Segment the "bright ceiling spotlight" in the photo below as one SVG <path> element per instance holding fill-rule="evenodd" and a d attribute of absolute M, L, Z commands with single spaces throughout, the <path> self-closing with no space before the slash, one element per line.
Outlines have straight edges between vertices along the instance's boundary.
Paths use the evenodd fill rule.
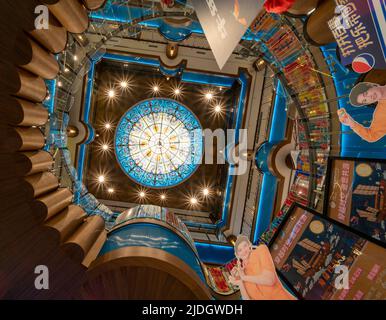
<path fill-rule="evenodd" d="M 66 68 L 65 66 L 64 71 L 66 73 L 70 71 L 67 67 Z"/>
<path fill-rule="evenodd" d="M 142 191 L 139 193 L 139 197 L 141 198 L 145 198 L 146 194 L 144 191 Z"/>
<path fill-rule="evenodd" d="M 62 87 L 62 82 L 60 81 L 58 81 L 57 85 L 59 86 L 57 87 Z"/>
<path fill-rule="evenodd" d="M 101 176 L 98 176 L 98 182 L 100 183 L 104 183 L 105 181 L 105 177 L 103 175 L 99 175 Z"/>
<path fill-rule="evenodd" d="M 190 202 L 192 205 L 196 205 L 198 202 L 197 198 L 193 197 L 191 199 L 190 197 Z"/>
<path fill-rule="evenodd" d="M 108 188 L 107 192 L 108 190 L 108 194 L 109 192 L 110 194 L 114 193 L 115 190 L 112 188 Z"/>
<path fill-rule="evenodd" d="M 177 85 L 172 88 L 172 93 L 171 93 L 174 98 L 177 98 L 182 96 L 183 94 L 183 86 L 181 85 Z"/>
<path fill-rule="evenodd" d="M 105 123 L 104 126 L 104 128 L 108 130 L 109 129 L 111 129 L 111 124 L 109 123 Z"/>
<path fill-rule="evenodd" d="M 109 90 L 108 91 L 108 97 L 110 98 L 114 98 L 115 96 L 115 91 L 111 89 Z"/>
<path fill-rule="evenodd" d="M 153 85 L 153 92 L 155 93 L 159 92 L 159 86 L 155 85 L 154 87 Z"/>
<path fill-rule="evenodd" d="M 109 150 L 109 146 L 107 144 L 103 144 L 102 146 L 102 150 L 105 151 Z"/>
<path fill-rule="evenodd" d="M 74 61 L 77 61 L 78 59 L 77 55 L 74 55 L 73 58 Z"/>
<path fill-rule="evenodd" d="M 120 84 L 121 88 L 126 89 L 128 86 L 128 82 L 124 80 L 120 82 Z"/>
<path fill-rule="evenodd" d="M 207 188 L 204 188 L 202 191 L 202 192 L 204 196 L 208 196 L 210 192 L 211 191 Z"/>
<path fill-rule="evenodd" d="M 216 113 L 220 113 L 222 110 L 222 109 L 221 105 L 216 105 L 214 109 L 214 110 Z"/>
<path fill-rule="evenodd" d="M 205 97 L 208 101 L 212 99 L 213 98 L 213 94 L 211 92 L 207 92 L 205 95 Z"/>
<path fill-rule="evenodd" d="M 161 194 L 160 196 L 161 200 L 165 200 L 166 199 L 166 195 L 165 194 Z"/>

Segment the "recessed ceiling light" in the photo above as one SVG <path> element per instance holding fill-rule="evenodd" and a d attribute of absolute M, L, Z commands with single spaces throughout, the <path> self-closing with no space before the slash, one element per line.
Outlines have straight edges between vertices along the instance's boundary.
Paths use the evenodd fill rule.
<path fill-rule="evenodd" d="M 144 198 L 146 195 L 147 194 L 143 191 L 142 190 L 139 194 L 139 197 Z"/>
<path fill-rule="evenodd" d="M 78 59 L 77 55 L 74 55 L 73 58 L 74 61 L 77 61 Z"/>
<path fill-rule="evenodd" d="M 111 124 L 109 123 L 105 123 L 104 126 L 105 129 L 110 129 L 111 128 Z"/>
<path fill-rule="evenodd" d="M 57 87 L 62 87 L 62 82 L 60 81 L 58 81 L 57 85 L 59 86 Z"/>
<path fill-rule="evenodd" d="M 70 71 L 67 67 L 66 68 L 65 66 L 64 71 L 66 73 Z"/>
<path fill-rule="evenodd" d="M 122 88 L 127 88 L 128 86 L 128 82 L 126 81 L 122 81 L 121 80 L 120 85 Z"/>
<path fill-rule="evenodd" d="M 204 188 L 202 192 L 203 192 L 204 196 L 210 195 L 209 194 L 210 192 L 208 188 Z"/>
<path fill-rule="evenodd" d="M 98 176 L 98 182 L 101 183 L 105 182 L 105 177 L 103 175 L 99 175 L 101 176 Z"/>
<path fill-rule="evenodd" d="M 103 144 L 102 147 L 103 150 L 106 151 L 110 148 L 109 147 L 107 144 Z"/>
<path fill-rule="evenodd" d="M 114 193 L 115 190 L 112 188 L 108 188 L 107 192 L 108 190 L 108 193 Z"/>
<path fill-rule="evenodd" d="M 214 111 L 218 113 L 222 111 L 222 109 L 221 105 L 216 105 L 214 109 Z"/>
<path fill-rule="evenodd" d="M 160 196 L 161 200 L 165 200 L 166 199 L 166 195 L 165 194 L 161 194 Z"/>
<path fill-rule="evenodd" d="M 158 92 L 159 91 L 159 87 L 155 85 L 154 87 L 153 85 L 153 92 Z"/>
<path fill-rule="evenodd" d="M 115 91 L 111 89 L 111 90 L 108 91 L 108 97 L 110 98 L 114 98 L 115 96 Z"/>
<path fill-rule="evenodd" d="M 174 91 L 175 95 L 179 95 L 181 92 L 182 91 L 178 88 L 177 87 Z"/>
<path fill-rule="evenodd" d="M 213 94 L 211 92 L 207 92 L 205 95 L 205 97 L 207 100 L 211 100 L 213 98 Z"/>
<path fill-rule="evenodd" d="M 191 197 L 193 198 L 190 198 L 190 202 L 193 206 L 194 205 L 198 203 L 198 201 L 195 197 Z"/>

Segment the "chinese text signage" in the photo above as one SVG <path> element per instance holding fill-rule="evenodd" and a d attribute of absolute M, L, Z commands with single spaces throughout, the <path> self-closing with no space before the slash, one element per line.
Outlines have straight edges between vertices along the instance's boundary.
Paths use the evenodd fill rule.
<path fill-rule="evenodd" d="M 335 15 L 333 19 L 329 20 L 328 24 L 335 38 L 340 51 L 342 65 L 348 65 L 353 63 L 357 57 L 363 57 L 365 63 L 369 64 L 376 69 L 386 69 L 386 0 L 336 0 L 337 5 L 335 11 Z"/>

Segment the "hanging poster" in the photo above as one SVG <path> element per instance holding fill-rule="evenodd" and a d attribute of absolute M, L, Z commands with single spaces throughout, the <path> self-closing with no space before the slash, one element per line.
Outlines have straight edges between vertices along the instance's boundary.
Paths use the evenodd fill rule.
<path fill-rule="evenodd" d="M 191 0 L 193 6 L 212 50 L 219 68 L 222 69 L 235 48 L 257 15 L 263 7 L 264 0 Z"/>
<path fill-rule="evenodd" d="M 363 300 L 386 299 L 386 252 L 385 248 L 364 238 L 342 225 L 311 210 L 296 204 L 290 210 L 277 233 L 270 243 L 270 249 L 274 263 L 283 280 L 300 296 L 306 299 L 317 300 Z"/>
<path fill-rule="evenodd" d="M 370 143 L 374 143 L 386 136 L 386 128 L 385 124 L 386 118 L 386 86 L 381 86 L 377 84 L 368 82 L 361 82 L 352 88 L 349 97 L 351 106 L 361 109 L 367 106 L 373 106 L 374 108 L 371 121 L 366 121 L 366 124 L 357 121 L 347 112 L 345 108 L 341 108 L 337 111 L 340 122 L 344 125 L 350 127 L 353 132 L 354 132 L 365 141 Z"/>
<path fill-rule="evenodd" d="M 364 159 L 338 158 L 330 158 L 327 176 L 328 178 L 326 190 L 325 207 L 325 212 L 327 216 L 356 230 L 365 235 L 382 242 L 386 244 L 386 207 L 385 198 L 386 176 L 386 160 Z"/>
<path fill-rule="evenodd" d="M 369 71 L 374 67 L 376 69 L 386 69 L 386 0 L 336 0 L 337 5 L 334 18 L 328 21 L 328 25 L 336 41 L 340 51 L 342 65 L 347 65 L 352 64 L 354 71 L 361 73 L 365 73 Z"/>

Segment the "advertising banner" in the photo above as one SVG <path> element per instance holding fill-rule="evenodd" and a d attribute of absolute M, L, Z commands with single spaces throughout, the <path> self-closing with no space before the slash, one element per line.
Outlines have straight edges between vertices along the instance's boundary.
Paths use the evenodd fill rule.
<path fill-rule="evenodd" d="M 303 298 L 317 300 L 359 300 L 386 299 L 386 291 L 384 286 L 386 282 L 386 248 L 363 238 L 358 234 L 300 205 L 294 205 L 269 246 L 276 267 L 284 281 Z"/>
<path fill-rule="evenodd" d="M 386 207 L 385 198 L 386 176 L 386 162 L 383 160 L 349 159 L 351 158 L 333 158 L 329 159 L 328 182 L 326 193 L 325 212 L 329 217 L 337 221 L 355 229 L 362 233 L 386 244 Z"/>
<path fill-rule="evenodd" d="M 336 0 L 337 5 L 334 18 L 329 20 L 328 24 L 335 38 L 340 51 L 341 61 L 343 65 L 347 65 L 351 64 L 354 70 L 359 73 L 365 73 L 373 68 L 378 69 L 386 69 L 386 0 Z"/>
<path fill-rule="evenodd" d="M 218 65 L 221 70 L 246 31 L 254 19 L 263 7 L 264 0 L 190 0 L 193 6 L 212 50 Z"/>

